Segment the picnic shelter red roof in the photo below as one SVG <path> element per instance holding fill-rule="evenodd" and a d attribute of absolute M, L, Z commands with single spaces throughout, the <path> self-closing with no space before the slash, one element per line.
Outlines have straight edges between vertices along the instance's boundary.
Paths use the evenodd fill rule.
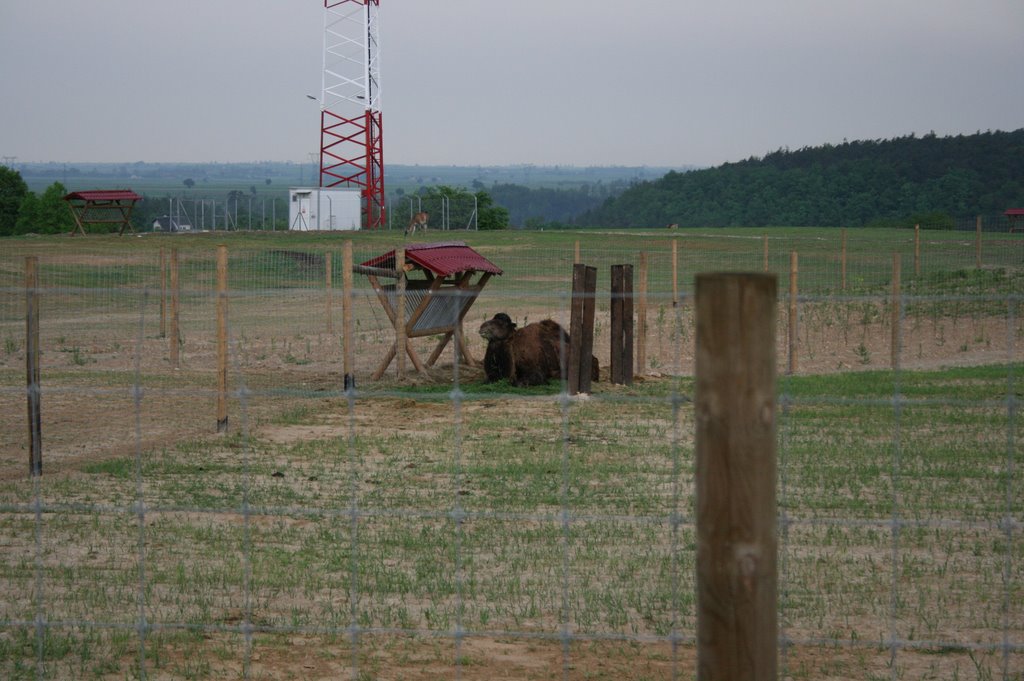
<path fill-rule="evenodd" d="M 143 198 L 132 190 L 87 190 L 85 191 L 73 192 L 63 196 L 64 200 L 82 200 L 90 202 L 121 201 L 129 200 L 134 201 Z"/>
<path fill-rule="evenodd" d="M 501 275 L 502 270 L 463 242 L 459 241 L 412 244 L 405 247 L 405 260 L 428 270 L 437 276 L 446 276 L 460 272 L 477 271 Z M 395 249 L 362 263 L 363 266 L 394 269 L 395 265 Z"/>
<path fill-rule="evenodd" d="M 1008 217 L 1017 217 L 1024 216 L 1024 208 L 1012 208 L 1005 211 L 1004 215 Z"/>

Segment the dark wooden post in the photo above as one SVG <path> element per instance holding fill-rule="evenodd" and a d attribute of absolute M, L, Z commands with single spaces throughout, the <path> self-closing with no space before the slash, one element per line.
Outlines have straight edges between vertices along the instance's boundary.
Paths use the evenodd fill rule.
<path fill-rule="evenodd" d="M 776 434 L 775 430 L 776 362 L 775 353 L 776 277 L 763 274 L 702 274 L 696 278 L 696 383 L 695 388 L 697 564 L 697 678 L 702 681 L 773 680 L 777 677 Z"/>
<path fill-rule="evenodd" d="M 228 357 L 227 324 L 228 305 L 227 286 L 228 266 L 227 249 L 226 245 L 218 245 L 217 250 L 217 378 L 218 386 L 217 409 L 217 433 L 223 433 L 227 431 L 228 425 L 227 391 Z"/>
<path fill-rule="evenodd" d="M 353 317 L 353 263 L 352 242 L 349 240 L 344 243 L 343 252 L 343 352 L 344 389 L 355 389 L 354 362 L 354 340 Z"/>
<path fill-rule="evenodd" d="M 29 469 L 30 477 L 41 477 L 42 469 L 41 426 L 41 396 L 39 354 L 39 299 L 38 258 L 34 256 L 26 256 L 25 263 L 26 318 L 26 385 L 29 449 Z"/>
<path fill-rule="evenodd" d="M 596 282 L 596 268 L 576 263 L 573 268 L 573 277 L 570 319 L 570 341 L 567 378 L 567 390 L 569 394 L 590 393 L 592 378 L 591 374 L 593 351 L 593 340 Z"/>
<path fill-rule="evenodd" d="M 611 266 L 611 382 L 616 384 L 631 385 L 633 381 L 633 273 L 631 264 L 623 264 Z"/>

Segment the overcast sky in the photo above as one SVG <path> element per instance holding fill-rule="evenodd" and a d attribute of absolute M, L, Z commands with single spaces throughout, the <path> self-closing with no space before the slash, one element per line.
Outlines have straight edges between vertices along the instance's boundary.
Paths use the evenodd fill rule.
<path fill-rule="evenodd" d="M 382 0 L 380 9 L 384 156 L 386 164 L 715 165 L 779 149 L 934 132 L 941 135 L 1024 128 L 1024 0 L 645 0 Z M 304 161 L 319 148 L 319 106 L 305 95 L 320 94 L 324 4 L 319 0 L 0 0 L 0 155 L 27 161 L 199 162 Z"/>

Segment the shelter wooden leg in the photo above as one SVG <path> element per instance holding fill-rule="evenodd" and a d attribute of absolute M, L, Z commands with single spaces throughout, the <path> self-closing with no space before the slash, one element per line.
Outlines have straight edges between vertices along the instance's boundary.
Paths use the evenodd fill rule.
<path fill-rule="evenodd" d="M 396 345 L 392 344 L 386 356 L 376 371 L 372 374 L 371 379 L 373 380 L 377 380 L 381 378 L 393 359 L 396 357 Z"/>
<path fill-rule="evenodd" d="M 412 361 L 414 366 L 419 373 L 426 373 L 426 368 L 413 348 L 410 342 L 406 339 L 405 346 L 407 355 Z"/>
<path fill-rule="evenodd" d="M 482 362 L 475 359 L 469 350 L 468 346 L 463 339 L 465 339 L 463 327 L 461 320 L 460 323 L 455 327 L 455 331 L 457 339 L 457 346 L 464 362 L 471 366 L 478 366 L 482 364 Z"/>
<path fill-rule="evenodd" d="M 447 332 L 437 344 L 427 361 L 427 366 L 432 367 L 440 356 L 447 344 L 453 336 L 453 332 Z"/>

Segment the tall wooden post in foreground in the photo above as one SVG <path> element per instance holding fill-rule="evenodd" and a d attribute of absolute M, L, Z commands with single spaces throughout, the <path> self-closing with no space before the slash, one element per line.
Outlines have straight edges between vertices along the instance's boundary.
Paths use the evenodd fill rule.
<path fill-rule="evenodd" d="M 28 255 L 25 260 L 26 320 L 26 383 L 29 449 L 29 472 L 31 477 L 42 476 L 41 430 L 41 402 L 39 352 L 39 336 L 38 257 Z"/>
<path fill-rule="evenodd" d="M 217 379 L 218 384 L 217 411 L 217 433 L 226 433 L 228 426 L 227 389 L 228 346 L 227 331 L 228 298 L 227 293 L 228 262 L 226 245 L 218 245 L 217 250 Z"/>
<path fill-rule="evenodd" d="M 777 673 L 776 439 L 775 420 L 776 371 L 775 356 L 776 277 L 763 274 L 702 274 L 696 278 L 696 383 L 695 387 L 697 566 L 697 635 L 698 681 L 775 680 Z"/>

